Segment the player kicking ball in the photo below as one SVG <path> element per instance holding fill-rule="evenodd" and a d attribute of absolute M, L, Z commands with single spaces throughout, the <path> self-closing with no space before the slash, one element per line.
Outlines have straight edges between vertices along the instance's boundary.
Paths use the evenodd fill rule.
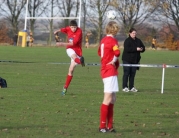
<path fill-rule="evenodd" d="M 101 40 L 100 45 L 98 50 L 98 54 L 101 58 L 101 71 L 100 71 L 104 86 L 104 96 L 103 101 L 100 108 L 100 119 L 99 132 L 105 133 L 108 132 L 116 132 L 114 128 L 113 127 L 113 114 L 114 104 L 116 100 L 116 92 L 120 91 L 119 90 L 118 81 L 118 73 L 119 61 L 118 59 L 120 55 L 120 52 L 118 42 L 114 37 L 118 32 L 120 28 L 119 28 L 118 24 L 114 21 L 111 21 L 107 24 L 106 29 L 106 36 Z"/>
<path fill-rule="evenodd" d="M 58 46 L 66 46 L 66 51 L 68 56 L 70 57 L 71 61 L 71 62 L 65 84 L 61 93 L 62 95 L 66 95 L 67 91 L 68 88 L 73 77 L 73 73 L 75 68 L 77 64 L 81 64 L 83 68 L 85 66 L 84 59 L 84 57 L 82 55 L 82 30 L 78 27 L 77 26 L 77 22 L 74 20 L 73 19 L 70 23 L 70 25 L 64 28 L 62 28 L 54 32 L 54 35 L 59 34 L 57 33 L 61 32 L 66 34 L 68 38 L 68 42 L 60 42 L 56 40 L 57 41 L 56 44 Z"/>

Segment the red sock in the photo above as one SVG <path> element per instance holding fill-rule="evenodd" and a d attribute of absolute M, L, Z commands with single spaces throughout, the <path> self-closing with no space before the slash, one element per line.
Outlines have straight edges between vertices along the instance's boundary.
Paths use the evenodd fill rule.
<path fill-rule="evenodd" d="M 68 88 L 69 85 L 71 81 L 73 76 L 67 75 L 66 80 L 66 84 L 65 82 L 64 88 Z"/>
<path fill-rule="evenodd" d="M 110 103 L 108 107 L 108 112 L 107 119 L 108 121 L 107 128 L 109 128 L 109 129 L 113 127 L 113 112 L 114 104 L 112 104 Z"/>
<path fill-rule="evenodd" d="M 75 60 L 74 61 L 79 64 L 81 64 L 81 62 L 79 58 L 75 58 Z"/>
<path fill-rule="evenodd" d="M 100 110 L 100 128 L 106 128 L 106 124 L 108 111 L 108 105 L 102 104 Z"/>

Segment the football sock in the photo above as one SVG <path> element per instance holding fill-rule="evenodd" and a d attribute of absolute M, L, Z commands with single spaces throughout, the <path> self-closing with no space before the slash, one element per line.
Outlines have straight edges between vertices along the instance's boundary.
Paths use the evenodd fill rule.
<path fill-rule="evenodd" d="M 110 103 L 108 107 L 108 111 L 107 118 L 108 121 L 107 128 L 109 128 L 109 129 L 113 127 L 113 112 L 114 104 L 112 104 Z"/>
<path fill-rule="evenodd" d="M 108 111 L 108 105 L 102 104 L 100 110 L 100 128 L 106 128 L 106 124 Z"/>
<path fill-rule="evenodd" d="M 65 82 L 64 88 L 66 88 L 67 89 L 73 77 L 74 76 L 67 75 L 66 80 L 66 84 Z"/>
<path fill-rule="evenodd" d="M 81 64 L 81 62 L 79 58 L 75 58 L 75 60 L 74 61 L 79 64 Z"/>

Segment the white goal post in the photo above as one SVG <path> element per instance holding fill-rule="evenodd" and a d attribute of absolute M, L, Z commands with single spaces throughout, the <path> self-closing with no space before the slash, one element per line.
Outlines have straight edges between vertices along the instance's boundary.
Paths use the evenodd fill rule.
<path fill-rule="evenodd" d="M 78 25 L 80 28 L 81 14 L 81 10 L 82 6 L 81 8 L 82 2 L 81 0 L 80 0 L 80 4 L 79 15 L 78 17 L 30 17 L 26 16 L 28 15 L 28 6 L 29 0 L 27 0 L 26 7 L 25 18 L 24 29 L 26 32 L 27 28 L 27 19 L 78 19 Z"/>

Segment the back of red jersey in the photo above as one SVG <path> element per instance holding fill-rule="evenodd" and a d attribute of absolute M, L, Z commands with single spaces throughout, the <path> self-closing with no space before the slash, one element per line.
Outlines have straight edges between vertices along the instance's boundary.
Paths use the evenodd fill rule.
<path fill-rule="evenodd" d="M 115 53 L 117 50 L 120 55 L 119 45 L 118 47 L 118 42 L 114 37 L 110 36 L 105 36 L 101 41 L 98 51 L 98 54 L 101 58 L 101 74 L 102 78 L 108 77 L 111 76 L 117 75 L 118 73 L 114 66 L 112 64 L 108 65 L 107 64 L 113 60 L 114 56 L 116 56 Z"/>

